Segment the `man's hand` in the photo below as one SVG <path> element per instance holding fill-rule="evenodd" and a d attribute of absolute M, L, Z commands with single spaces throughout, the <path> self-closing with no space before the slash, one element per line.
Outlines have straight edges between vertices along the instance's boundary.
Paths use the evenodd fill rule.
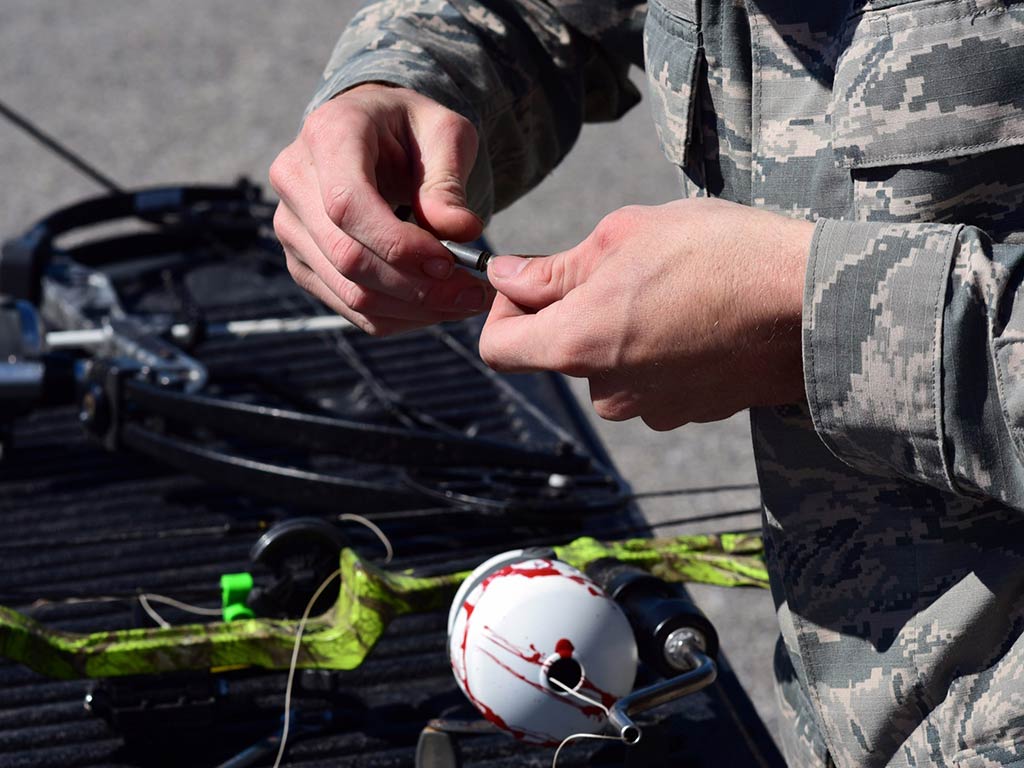
<path fill-rule="evenodd" d="M 596 413 L 609 420 L 625 420 L 639 415 L 653 429 L 668 430 L 689 422 L 718 420 L 753 405 L 771 405 L 802 400 L 801 319 L 803 280 L 814 225 L 720 200 L 695 198 L 656 207 L 626 207 L 606 217 L 586 240 L 567 252 L 544 258 L 496 257 L 490 261 L 489 276 L 498 292 L 480 342 L 480 353 L 490 366 L 505 371 L 553 370 L 588 379 Z"/>
<path fill-rule="evenodd" d="M 367 83 L 337 97 L 310 113 L 297 139 L 278 156 L 270 170 L 271 183 L 281 199 L 273 224 L 285 251 L 289 271 L 300 286 L 369 333 L 384 335 L 478 313 L 486 308 L 492 296 L 484 284 L 461 271 L 454 271 L 452 257 L 437 238 L 466 241 L 479 237 L 483 222 L 467 207 L 465 185 L 477 153 L 477 136 L 473 125 L 459 115 L 407 89 Z M 392 211 L 399 205 L 411 205 L 421 226 L 399 220 Z"/>

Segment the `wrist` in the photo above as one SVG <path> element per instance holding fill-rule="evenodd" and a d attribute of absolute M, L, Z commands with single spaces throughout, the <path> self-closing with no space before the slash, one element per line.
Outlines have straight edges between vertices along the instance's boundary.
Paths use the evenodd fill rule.
<path fill-rule="evenodd" d="M 774 251 L 763 255 L 763 262 L 769 266 L 762 287 L 762 305 L 768 311 L 758 319 L 757 367 L 763 386 L 756 405 L 770 406 L 803 401 L 805 396 L 802 349 L 802 321 L 805 278 L 815 227 L 814 222 L 775 216 L 774 231 L 762 241 Z"/>

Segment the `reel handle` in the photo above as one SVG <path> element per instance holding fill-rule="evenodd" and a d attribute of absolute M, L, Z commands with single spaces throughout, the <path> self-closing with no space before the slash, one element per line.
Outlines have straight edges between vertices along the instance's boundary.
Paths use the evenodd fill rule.
<path fill-rule="evenodd" d="M 601 586 L 625 611 L 636 636 L 640 657 L 667 679 L 636 691 L 618 700 L 610 711 L 609 722 L 627 744 L 637 744 L 642 734 L 640 727 L 632 720 L 632 716 L 682 697 L 710 685 L 717 676 L 718 635 L 712 624 L 680 587 L 666 582 L 638 568 L 610 558 L 594 561 L 587 569 L 587 575 Z"/>

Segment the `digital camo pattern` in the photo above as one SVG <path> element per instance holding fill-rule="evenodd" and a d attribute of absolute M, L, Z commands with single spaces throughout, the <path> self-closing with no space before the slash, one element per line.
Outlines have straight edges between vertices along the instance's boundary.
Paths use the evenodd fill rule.
<path fill-rule="evenodd" d="M 837 96 L 832 120 L 836 155 L 843 165 L 861 167 L 910 163 L 961 156 L 1024 143 L 1024 93 L 1020 80 L 1021 40 L 1024 36 L 1024 17 L 1008 9 L 1003 2 L 982 1 L 868 15 L 857 27 L 850 44 L 840 58 L 833 86 Z"/>
<path fill-rule="evenodd" d="M 765 509 L 765 548 L 783 637 L 776 663 L 786 756 L 793 766 L 1024 766 L 1024 310 L 1016 306 L 1024 260 L 1024 4 L 1007 0 L 652 0 L 645 26 L 649 95 L 665 154 L 679 168 L 684 195 L 710 195 L 818 221 L 806 291 L 804 341 L 808 404 L 752 412 L 753 435 Z M 613 117 L 631 102 L 620 64 L 634 59 L 640 4 L 594 1 L 490 0 L 424 3 L 396 1 L 374 5 L 343 38 L 318 100 L 325 99 L 379 64 L 375 77 L 423 89 L 476 119 L 485 133 L 495 198 L 503 205 L 552 168 L 577 133 L 584 103 L 605 105 L 600 117 Z M 580 84 L 581 61 L 614 62 Z M 557 97 L 546 77 L 554 70 L 571 86 Z M 444 16 L 445 28 L 416 14 L 428 5 Z"/>
<path fill-rule="evenodd" d="M 481 144 L 469 191 L 470 205 L 484 218 L 506 206 L 537 184 L 563 157 L 578 136 L 581 118 L 593 121 L 616 119 L 638 101 L 639 95 L 628 78 L 629 64 L 642 62 L 640 31 L 645 3 L 629 0 L 602 3 L 598 14 L 590 0 L 502 0 L 493 3 L 476 0 L 385 0 L 369 3 L 355 16 L 333 53 L 309 110 L 360 82 L 379 81 L 416 89 L 464 115 L 479 128 Z M 483 49 L 491 53 L 489 61 L 479 56 Z"/>
<path fill-rule="evenodd" d="M 50 629 L 7 607 L 0 606 L 0 658 L 18 661 L 52 678 L 109 677 L 243 666 L 288 669 L 293 651 L 298 622 L 289 620 L 249 619 L 226 623 L 180 625 L 166 628 L 114 630 L 89 634 L 76 634 Z M 338 600 L 330 610 L 307 621 L 301 639 L 296 665 L 300 668 L 351 670 L 360 666 L 394 618 L 407 613 L 446 610 L 469 571 L 427 577 L 385 571 L 361 559 L 354 551 L 345 548 L 340 555 Z M 586 537 L 555 548 L 556 557 L 581 571 L 597 560 L 612 558 L 646 570 L 667 581 L 732 586 L 768 587 L 761 537 L 745 534 L 720 534 L 602 542 Z"/>

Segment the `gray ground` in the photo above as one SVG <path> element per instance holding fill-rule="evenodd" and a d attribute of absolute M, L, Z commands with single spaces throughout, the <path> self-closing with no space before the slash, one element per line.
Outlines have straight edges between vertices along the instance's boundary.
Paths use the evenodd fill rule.
<path fill-rule="evenodd" d="M 127 187 L 170 182 L 226 182 L 243 173 L 262 183 L 276 153 L 293 138 L 302 111 L 339 31 L 359 4 L 350 0 L 202 1 L 198 0 L 106 0 L 75 4 L 53 0 L 5 0 L 0 11 L 0 99 L 27 115 Z M 615 125 L 588 126 L 570 158 L 534 193 L 496 218 L 488 233 L 498 250 L 539 254 L 566 248 L 581 240 L 606 213 L 628 203 L 656 204 L 676 197 L 675 174 L 662 157 L 644 104 Z M 755 476 L 745 413 L 722 423 L 689 426 L 671 433 L 653 433 L 640 422 L 614 424 L 593 419 L 618 465 L 637 491 L 753 483 Z M 94 193 L 98 189 L 6 124 L 0 124 L 1 237 L 12 235 L 55 208 Z M 771 685 L 771 652 L 776 632 L 774 614 L 768 593 L 696 589 L 697 598 L 719 628 L 723 646 L 773 733 L 776 723 Z M 644 501 L 643 506 L 652 522 L 757 506 L 757 491 L 748 490 Z M 757 526 L 756 514 L 726 520 L 665 527 L 667 533 Z M 586 381 L 573 386 L 590 413 Z"/>

